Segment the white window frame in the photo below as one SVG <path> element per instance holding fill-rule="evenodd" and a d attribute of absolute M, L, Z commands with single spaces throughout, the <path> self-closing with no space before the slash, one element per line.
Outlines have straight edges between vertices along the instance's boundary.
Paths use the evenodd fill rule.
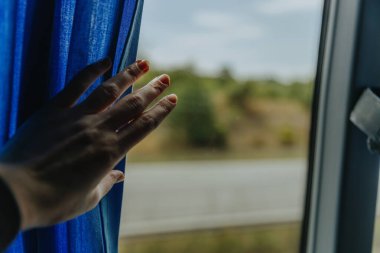
<path fill-rule="evenodd" d="M 367 148 L 365 135 L 349 122 L 349 115 L 357 99 L 365 87 L 380 88 L 380 4 L 379 0 L 327 0 L 325 4 L 316 85 L 313 114 L 313 126 L 311 132 L 311 141 L 309 159 L 309 170 L 304 222 L 300 251 L 310 253 L 366 253 L 372 252 L 372 246 L 379 172 L 378 173 L 379 162 L 378 155 L 371 154 Z"/>

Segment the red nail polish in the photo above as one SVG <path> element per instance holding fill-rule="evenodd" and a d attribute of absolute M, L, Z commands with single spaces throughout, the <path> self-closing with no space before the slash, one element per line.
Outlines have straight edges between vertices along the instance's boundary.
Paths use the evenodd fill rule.
<path fill-rule="evenodd" d="M 145 72 L 144 73 L 148 71 L 149 69 L 149 62 L 145 60 L 140 60 L 136 61 L 137 65 L 141 71 Z"/>
<path fill-rule="evenodd" d="M 167 98 L 171 103 L 176 104 L 178 99 L 176 95 L 174 94 L 170 94 L 172 95 L 168 95 Z"/>
<path fill-rule="evenodd" d="M 124 181 L 125 179 L 125 178 L 124 174 L 121 174 L 118 179 L 116 183 L 119 183 Z"/>
<path fill-rule="evenodd" d="M 166 74 L 164 74 L 159 77 L 159 81 L 167 85 L 171 84 L 170 83 L 170 77 Z"/>

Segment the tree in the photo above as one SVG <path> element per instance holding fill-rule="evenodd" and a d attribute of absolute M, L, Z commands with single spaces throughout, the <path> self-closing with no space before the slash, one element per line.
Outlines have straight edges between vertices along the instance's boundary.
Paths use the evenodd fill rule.
<path fill-rule="evenodd" d="M 188 144 L 193 147 L 213 147 L 224 148 L 226 145 L 226 134 L 222 127 L 217 124 L 213 105 L 212 103 L 210 94 L 206 88 L 201 86 L 201 80 L 194 78 L 185 80 L 181 80 L 181 84 L 178 84 L 179 80 L 177 80 L 177 85 L 181 87 L 179 96 L 180 100 L 176 109 L 176 113 L 171 117 L 171 121 L 174 128 L 181 128 L 184 130 Z"/>

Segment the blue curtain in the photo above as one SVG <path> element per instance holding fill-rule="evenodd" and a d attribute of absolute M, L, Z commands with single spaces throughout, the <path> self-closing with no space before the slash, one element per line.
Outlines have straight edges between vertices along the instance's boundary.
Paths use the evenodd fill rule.
<path fill-rule="evenodd" d="M 108 56 L 112 58 L 114 63 L 112 75 L 135 60 L 143 2 L 143 0 L 0 0 L 0 145 L 4 144 L 14 134 L 17 129 L 31 114 L 37 110 L 50 98 L 60 91 L 77 72 L 86 65 Z M 117 252 L 118 235 L 122 194 L 122 185 L 117 185 L 94 210 L 68 222 L 52 227 L 32 230 L 19 234 L 6 252 L 50 253 L 85 252 Z M 124 170 L 124 161 L 118 165 L 118 169 Z"/>

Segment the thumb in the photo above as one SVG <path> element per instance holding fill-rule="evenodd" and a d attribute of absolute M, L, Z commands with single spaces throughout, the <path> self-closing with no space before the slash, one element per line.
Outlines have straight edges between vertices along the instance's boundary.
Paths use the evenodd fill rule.
<path fill-rule="evenodd" d="M 95 207 L 100 201 L 112 188 L 116 183 L 123 182 L 125 178 L 124 173 L 118 170 L 112 170 L 102 179 L 95 189 L 95 190 L 90 198 L 91 200 L 90 207 Z"/>

